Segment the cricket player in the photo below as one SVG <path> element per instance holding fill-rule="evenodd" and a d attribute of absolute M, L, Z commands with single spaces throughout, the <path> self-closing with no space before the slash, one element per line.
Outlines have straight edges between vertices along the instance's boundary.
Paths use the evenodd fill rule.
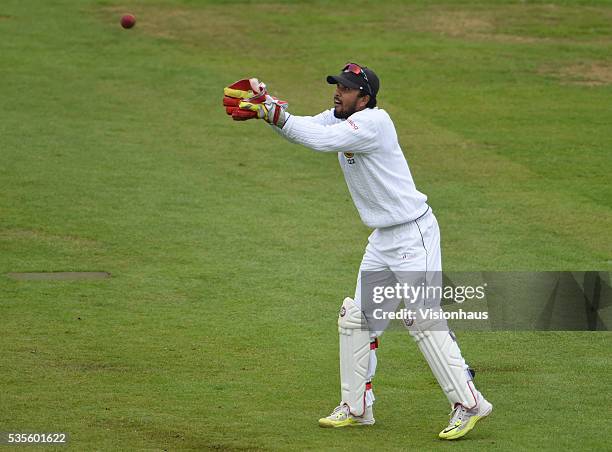
<path fill-rule="evenodd" d="M 315 151 L 336 153 L 354 203 L 363 222 L 373 229 L 360 266 L 354 298 L 344 298 L 339 314 L 341 401 L 330 415 L 319 420 L 321 428 L 374 425 L 372 381 L 376 368 L 377 338 L 383 331 L 371 331 L 362 327 L 366 321 L 362 307 L 361 285 L 363 272 L 385 271 L 397 274 L 421 272 L 427 275 L 442 272 L 439 226 L 424 194 L 417 190 L 405 157 L 399 144 L 394 124 L 386 111 L 376 107 L 380 81 L 373 70 L 349 62 L 337 76 L 327 76 L 327 83 L 336 85 L 333 107 L 315 116 L 298 116 L 287 113 L 287 103 L 270 96 L 256 79 L 243 80 L 225 89 L 224 104 L 228 113 L 238 120 L 255 118 L 264 119 L 278 133 L 291 142 L 303 145 Z M 407 326 L 451 405 L 450 423 L 439 434 L 440 438 L 450 440 L 460 438 L 472 430 L 477 422 L 491 413 L 493 407 L 476 388 L 453 334 L 446 325 L 418 319 Z"/>

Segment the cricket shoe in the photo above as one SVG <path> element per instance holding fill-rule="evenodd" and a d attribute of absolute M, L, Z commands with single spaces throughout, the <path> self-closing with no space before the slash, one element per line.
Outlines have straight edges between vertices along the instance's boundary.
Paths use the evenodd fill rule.
<path fill-rule="evenodd" d="M 449 424 L 446 428 L 439 433 L 440 438 L 448 440 L 452 440 L 460 438 L 464 436 L 473 429 L 477 422 L 492 413 L 493 407 L 494 406 L 481 396 L 482 397 L 476 408 L 469 410 L 460 404 L 456 404 L 454 409 L 450 412 L 451 418 Z"/>
<path fill-rule="evenodd" d="M 348 405 L 342 404 L 337 406 L 329 416 L 319 419 L 319 426 L 325 428 L 335 428 L 355 426 L 364 426 L 373 425 L 375 422 L 372 406 L 367 407 L 363 416 L 355 416 L 350 413 Z"/>

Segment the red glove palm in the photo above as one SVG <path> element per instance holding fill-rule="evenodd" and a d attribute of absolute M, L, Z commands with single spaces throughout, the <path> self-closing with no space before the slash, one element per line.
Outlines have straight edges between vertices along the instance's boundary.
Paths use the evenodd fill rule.
<path fill-rule="evenodd" d="M 245 120 L 257 118 L 257 112 L 239 108 L 240 102 L 247 101 L 254 104 L 263 103 L 267 93 L 265 84 L 261 83 L 255 78 L 249 79 L 242 79 L 224 88 L 224 93 L 223 104 L 228 115 L 231 115 L 234 120 Z"/>

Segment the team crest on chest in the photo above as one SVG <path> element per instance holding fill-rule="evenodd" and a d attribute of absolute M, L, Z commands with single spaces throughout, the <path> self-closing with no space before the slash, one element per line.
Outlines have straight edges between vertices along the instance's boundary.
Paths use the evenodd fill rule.
<path fill-rule="evenodd" d="M 354 153 L 348 152 L 344 152 L 346 153 L 343 153 L 346 159 L 347 163 L 348 164 L 355 164 Z"/>

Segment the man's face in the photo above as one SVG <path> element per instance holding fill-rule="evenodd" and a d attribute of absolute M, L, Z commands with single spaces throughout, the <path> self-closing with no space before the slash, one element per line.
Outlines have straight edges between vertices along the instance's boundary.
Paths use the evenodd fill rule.
<path fill-rule="evenodd" d="M 360 90 L 355 88 L 349 88 L 338 83 L 334 96 L 334 117 L 341 119 L 346 119 L 356 112 L 364 109 L 370 96 L 359 97 Z"/>

